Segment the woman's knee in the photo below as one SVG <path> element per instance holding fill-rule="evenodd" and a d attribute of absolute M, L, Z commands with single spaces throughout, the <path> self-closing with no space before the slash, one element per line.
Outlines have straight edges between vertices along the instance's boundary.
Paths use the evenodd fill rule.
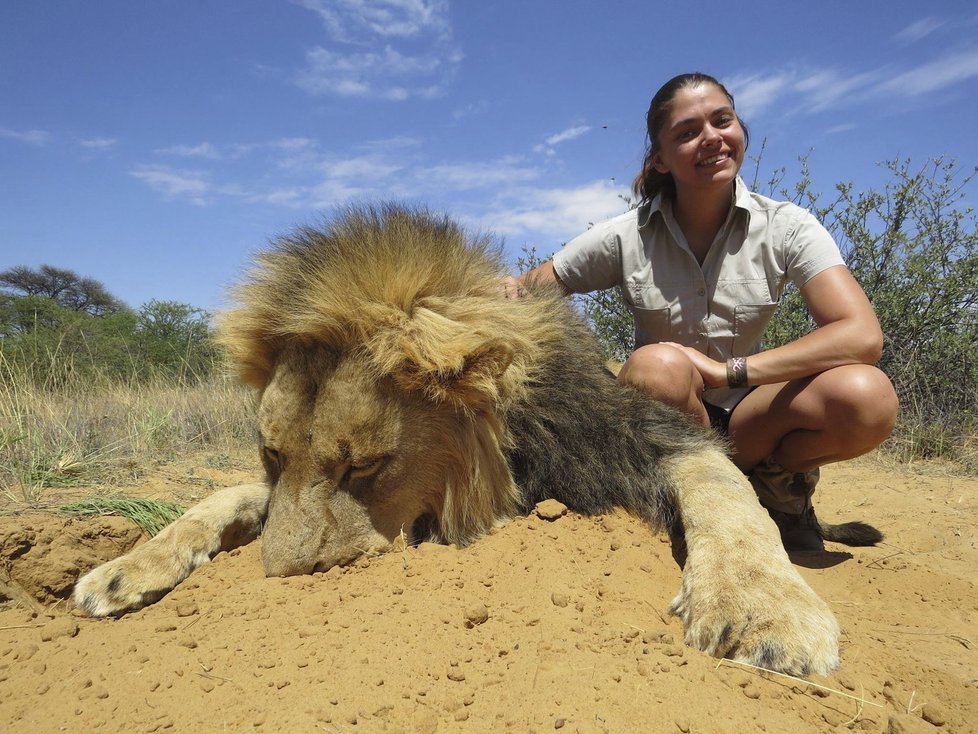
<path fill-rule="evenodd" d="M 833 377 L 828 386 L 830 394 L 826 396 L 827 407 L 837 414 L 841 427 L 847 426 L 861 435 L 865 439 L 872 439 L 878 444 L 890 435 L 895 424 L 899 405 L 895 390 L 889 378 L 878 368 L 867 365 L 851 365 L 831 370 L 824 375 Z"/>
<path fill-rule="evenodd" d="M 680 350 L 668 345 L 658 344 L 640 346 L 631 354 L 622 367 L 618 376 L 619 381 L 633 386 L 668 402 L 685 401 L 692 391 L 698 392 L 702 390 L 702 379 L 689 358 Z"/>

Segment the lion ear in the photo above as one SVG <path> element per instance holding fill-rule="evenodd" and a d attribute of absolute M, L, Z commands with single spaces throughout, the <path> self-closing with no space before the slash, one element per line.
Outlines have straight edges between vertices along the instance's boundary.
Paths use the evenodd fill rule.
<path fill-rule="evenodd" d="M 402 387 L 422 391 L 430 398 L 438 402 L 446 401 L 466 410 L 475 411 L 489 410 L 499 397 L 501 378 L 513 360 L 513 352 L 510 346 L 501 339 L 477 339 L 472 335 L 439 345 L 437 356 L 415 354 L 403 364 L 397 375 L 397 380 Z"/>

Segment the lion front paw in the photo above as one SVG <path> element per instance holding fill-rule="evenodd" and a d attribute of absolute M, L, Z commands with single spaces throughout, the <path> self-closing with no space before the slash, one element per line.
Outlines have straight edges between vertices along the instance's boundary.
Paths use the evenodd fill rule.
<path fill-rule="evenodd" d="M 803 676 L 811 674 L 828 675 L 839 665 L 839 626 L 830 609 L 807 585 L 790 565 L 780 573 L 765 572 L 749 574 L 751 585 L 739 586 L 731 582 L 731 574 L 720 569 L 715 572 L 687 568 L 681 592 L 672 603 L 671 612 L 680 617 L 684 625 L 685 644 L 710 654 L 774 671 Z"/>
<path fill-rule="evenodd" d="M 209 557 L 182 559 L 177 555 L 161 552 L 147 543 L 126 555 L 98 566 L 80 578 L 73 591 L 72 598 L 75 605 L 90 616 L 99 617 L 118 615 L 139 609 L 157 601 L 188 576 L 192 570 L 207 561 Z"/>

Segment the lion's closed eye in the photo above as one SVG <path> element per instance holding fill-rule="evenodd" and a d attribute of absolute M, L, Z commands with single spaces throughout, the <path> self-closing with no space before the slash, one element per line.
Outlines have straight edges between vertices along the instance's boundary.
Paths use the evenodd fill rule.
<path fill-rule="evenodd" d="M 390 458 L 386 456 L 382 456 L 374 458 L 359 459 L 349 464 L 343 476 L 342 482 L 345 484 L 353 483 L 374 477 L 386 464 Z"/>

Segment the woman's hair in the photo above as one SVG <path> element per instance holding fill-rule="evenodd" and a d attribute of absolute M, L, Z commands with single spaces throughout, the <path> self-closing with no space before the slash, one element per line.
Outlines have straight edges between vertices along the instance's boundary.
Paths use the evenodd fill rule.
<path fill-rule="evenodd" d="M 664 84 L 652 98 L 647 115 L 647 147 L 641 171 L 635 178 L 632 186 L 634 194 L 639 202 L 651 200 L 661 193 L 672 198 L 675 194 L 675 183 L 671 174 L 658 172 L 652 161 L 653 157 L 658 150 L 660 133 L 670 112 L 677 93 L 682 90 L 696 87 L 705 84 L 711 84 L 718 88 L 729 100 L 731 107 L 735 109 L 734 98 L 724 85 L 712 76 L 697 71 L 676 76 Z M 745 150 L 749 140 L 749 133 L 746 124 L 737 116 L 745 136 Z"/>

